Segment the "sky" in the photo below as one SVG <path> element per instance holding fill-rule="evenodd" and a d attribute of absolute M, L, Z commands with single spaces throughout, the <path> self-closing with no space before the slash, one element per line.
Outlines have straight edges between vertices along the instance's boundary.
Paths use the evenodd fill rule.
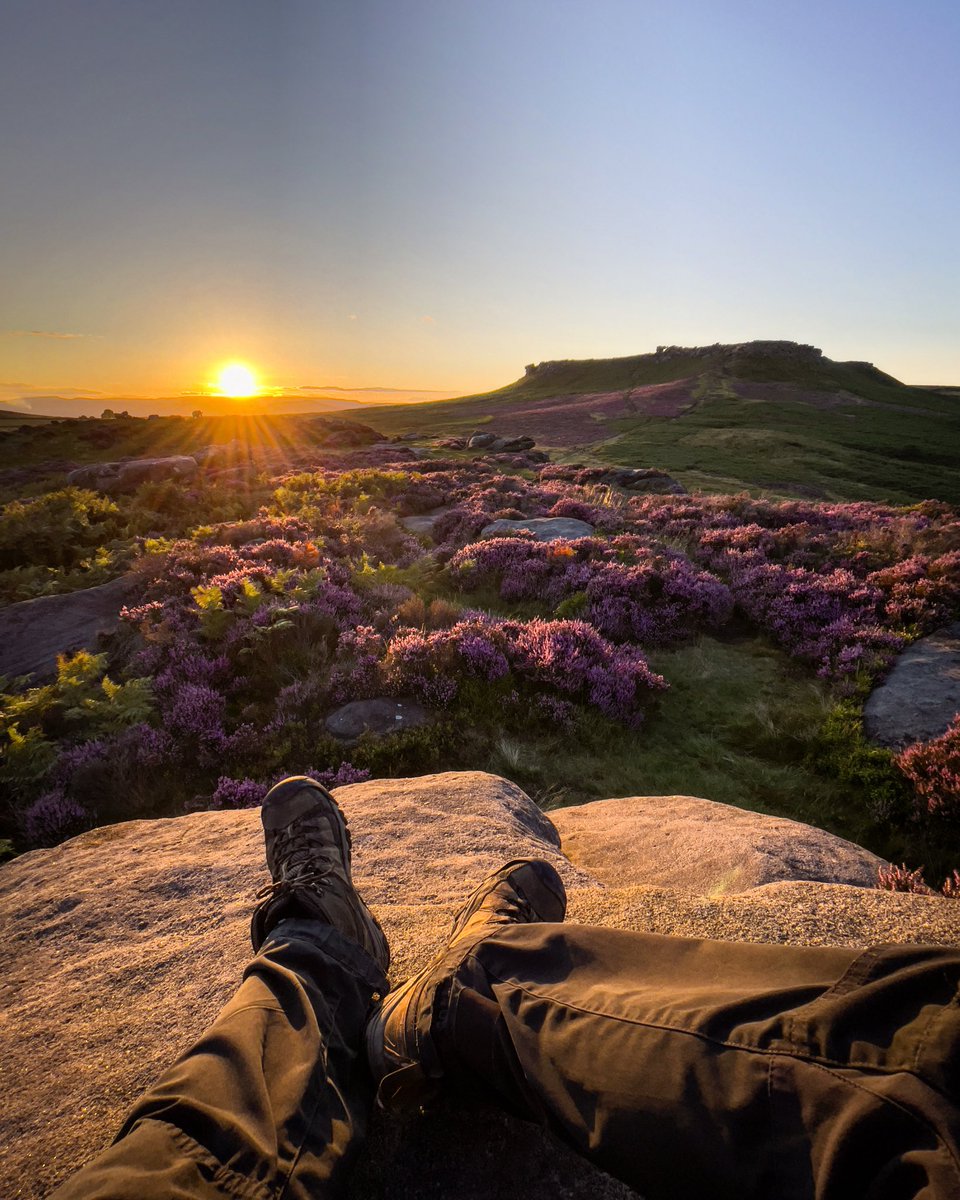
<path fill-rule="evenodd" d="M 867 359 L 909 383 L 960 383 L 960 72 L 960 6 L 953 0 L 583 0 L 0 0 L 0 399 L 58 394 L 168 396 L 205 391 L 223 360 L 248 361 L 270 389 L 397 388 L 456 394 L 502 386 L 536 360 L 638 354 L 657 347 L 778 338 L 813 343 L 834 359 Z"/>

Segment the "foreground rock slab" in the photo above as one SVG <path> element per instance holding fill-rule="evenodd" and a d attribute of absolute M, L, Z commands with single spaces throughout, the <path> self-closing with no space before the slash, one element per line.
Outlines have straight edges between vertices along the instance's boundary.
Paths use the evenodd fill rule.
<path fill-rule="evenodd" d="M 916 742 L 930 740 L 943 734 L 960 711 L 960 621 L 914 642 L 899 657 L 887 678 L 869 697 L 864 708 L 864 725 L 868 736 L 888 748 L 899 750 Z"/>
<path fill-rule="evenodd" d="M 0 675 L 17 676 L 32 674 L 37 684 L 55 678 L 57 654 L 73 654 L 80 649 L 97 650 L 100 638 L 116 629 L 121 609 L 133 595 L 134 585 L 130 579 L 122 577 L 102 585 L 58 596 L 40 597 L 10 605 L 0 610 Z"/>
<path fill-rule="evenodd" d="M 876 884 L 878 869 L 888 863 L 856 844 L 802 823 L 739 809 L 724 804 L 685 795 L 604 800 L 560 810 L 552 814 L 566 857 L 607 885 L 652 884 L 710 896 L 741 892 L 773 882 L 805 880 L 870 888 Z"/>
<path fill-rule="evenodd" d="M 136 1094 L 198 1036 L 235 989 L 249 953 L 248 924 L 255 891 L 267 880 L 257 809 L 123 823 L 92 831 L 51 850 L 35 851 L 0 867 L 0 921 L 5 932 L 3 1023 L 0 1027 L 0 1067 L 7 1085 L 0 1117 L 0 1194 L 36 1200 L 110 1140 Z M 892 894 L 843 884 L 793 881 L 791 860 L 784 853 L 782 879 L 732 895 L 706 896 L 640 881 L 638 826 L 625 806 L 621 826 L 604 802 L 546 817 L 515 784 L 484 772 L 464 772 L 360 784 L 336 790 L 353 832 L 355 878 L 387 931 L 395 956 L 391 976 L 396 983 L 431 959 L 445 938 L 453 912 L 479 879 L 507 859 L 522 855 L 542 856 L 557 865 L 570 893 L 569 920 L 658 933 L 757 941 L 855 945 L 881 941 L 930 941 L 960 945 L 960 904 L 942 898 Z M 634 1194 L 537 1130 L 481 1104 L 450 1103 L 426 1115 L 399 1119 L 376 1116 L 352 1195 L 355 1200 L 408 1200 L 434 1194 L 476 1200 L 521 1194 L 532 1200 L 624 1200 Z M 598 829 L 590 843 L 596 871 L 564 855 L 563 840 L 578 857 L 571 830 L 577 823 L 582 841 L 595 817 Z M 639 798 L 657 804 L 665 821 L 674 798 Z M 719 825 L 703 825 L 704 849 L 717 838 Z M 617 887 L 604 883 L 618 857 L 622 868 Z M 769 819 L 748 814 L 759 834 Z"/>

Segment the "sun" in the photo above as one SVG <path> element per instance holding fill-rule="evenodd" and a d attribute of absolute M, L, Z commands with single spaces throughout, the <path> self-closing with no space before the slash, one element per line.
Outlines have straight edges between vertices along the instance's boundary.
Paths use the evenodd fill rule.
<path fill-rule="evenodd" d="M 220 394 L 232 398 L 244 398 L 256 395 L 259 390 L 258 382 L 255 374 L 251 368 L 242 362 L 234 361 L 223 366 L 217 377 L 217 387 Z"/>

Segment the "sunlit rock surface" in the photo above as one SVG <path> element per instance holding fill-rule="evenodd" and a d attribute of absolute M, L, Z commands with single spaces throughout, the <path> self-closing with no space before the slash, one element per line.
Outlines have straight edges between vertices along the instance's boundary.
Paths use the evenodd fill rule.
<path fill-rule="evenodd" d="M 35 851 L 0 868 L 0 921 L 5 932 L 4 997 L 0 1066 L 7 1087 L 0 1117 L 0 1195 L 38 1199 L 111 1138 L 134 1096 L 202 1031 L 234 990 L 249 954 L 248 924 L 255 891 L 267 880 L 258 810 L 194 813 L 177 819 L 130 822 L 93 831 L 51 850 Z M 826 877 L 832 840 L 803 826 L 746 813 L 752 834 L 713 805 L 683 796 L 602 802 L 545 816 L 514 784 L 482 772 L 467 772 L 357 784 L 336 791 L 353 831 L 355 878 L 391 938 L 394 983 L 425 964 L 442 943 L 456 908 L 484 875 L 506 860 L 523 854 L 547 858 L 559 868 L 570 894 L 569 920 L 658 933 L 757 941 L 855 945 L 887 941 L 960 943 L 960 903 L 939 898 L 886 893 L 847 884 L 808 881 L 813 846 Z M 353 1196 L 409 1200 L 429 1194 L 479 1200 L 504 1196 L 622 1198 L 633 1194 L 537 1130 L 475 1103 L 450 1103 L 424 1117 L 375 1118 Z M 697 813 L 701 858 L 712 865 L 699 886 L 715 891 L 721 843 L 729 838 L 729 855 L 753 864 L 734 894 L 710 895 L 691 890 L 690 860 L 697 857 Z M 644 862 L 651 862 L 652 812 L 662 828 L 683 828 L 683 853 L 674 853 L 675 884 L 649 882 Z M 856 859 L 856 847 L 832 838 L 839 868 Z"/>

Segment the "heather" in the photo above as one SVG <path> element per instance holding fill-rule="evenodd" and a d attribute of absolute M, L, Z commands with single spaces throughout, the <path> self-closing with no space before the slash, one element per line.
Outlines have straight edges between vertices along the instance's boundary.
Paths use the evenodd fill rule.
<path fill-rule="evenodd" d="M 949 829 L 952 825 L 954 832 L 960 831 L 960 714 L 941 737 L 910 747 L 897 756 L 897 766 L 912 788 L 917 817 L 936 823 L 942 822 Z"/>
<path fill-rule="evenodd" d="M 93 823 L 197 808 L 255 806 L 274 778 L 301 771 L 329 783 L 458 767 L 499 769 L 547 805 L 616 794 L 695 793 L 819 824 L 934 874 L 950 874 L 949 836 L 958 812 L 956 732 L 896 757 L 864 740 L 859 706 L 903 645 L 956 616 L 960 602 L 960 522 L 950 506 L 779 500 L 748 495 L 634 496 L 604 485 L 597 469 L 512 456 L 411 458 L 376 447 L 218 473 L 212 469 L 188 486 L 148 484 L 119 500 L 81 489 L 60 489 L 7 507 L 0 557 L 5 595 L 71 588 L 125 571 L 134 579 L 134 596 L 104 654 L 63 659 L 56 682 L 6 681 L 2 704 L 4 832 L 19 848 L 53 842 Z M 431 716 L 424 726 L 343 744 L 326 731 L 326 718 L 345 702 L 377 697 L 417 700 Z M 526 533 L 483 539 L 481 529 L 498 518 L 527 519 L 573 516 L 593 526 L 592 536 L 542 543 Z M 414 535 L 402 521 L 423 513 L 436 513 L 431 533 Z"/>
<path fill-rule="evenodd" d="M 704 631 L 717 631 L 730 617 L 733 605 L 730 590 L 711 573 L 696 569 L 685 556 L 668 548 L 652 546 L 631 535 L 608 539 L 584 538 L 571 542 L 542 543 L 520 538 L 492 538 L 457 552 L 449 562 L 450 576 L 466 590 L 494 582 L 503 600 L 539 600 L 556 610 L 575 611 L 607 638 L 650 646 L 678 642 Z"/>

